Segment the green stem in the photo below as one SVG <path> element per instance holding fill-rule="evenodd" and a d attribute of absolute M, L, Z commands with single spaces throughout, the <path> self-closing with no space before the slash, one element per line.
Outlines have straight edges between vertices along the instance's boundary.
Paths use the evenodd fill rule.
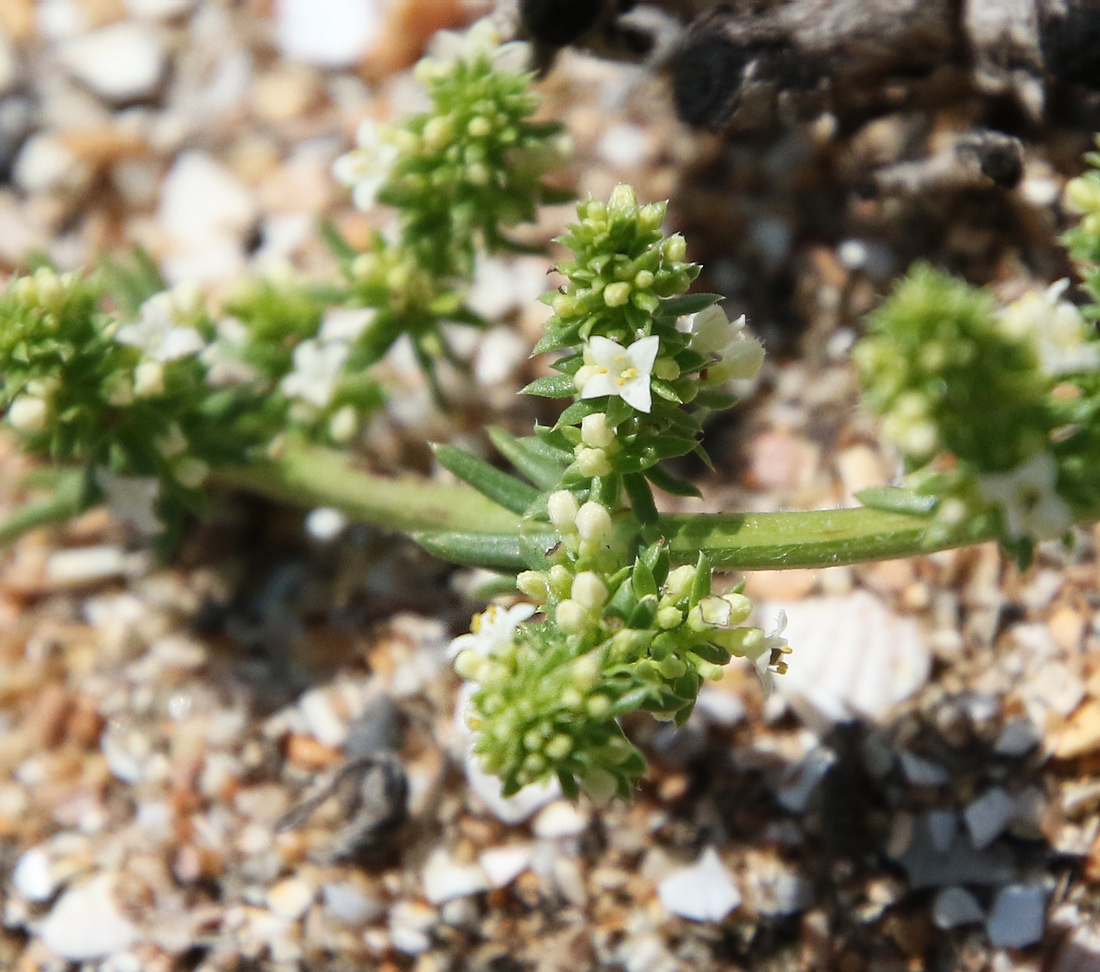
<path fill-rule="evenodd" d="M 818 568 L 912 556 L 986 541 L 994 538 L 992 531 L 980 532 L 964 528 L 948 531 L 926 517 L 864 507 L 849 509 L 750 514 L 674 514 L 660 518 L 660 528 L 669 541 L 674 559 L 691 560 L 702 550 L 714 565 L 739 570 L 801 567 Z"/>
<path fill-rule="evenodd" d="M 326 506 L 338 508 L 354 519 L 398 532 L 438 529 L 449 531 L 518 532 L 518 518 L 468 487 L 439 483 L 413 476 L 390 478 L 353 468 L 342 453 L 293 443 L 278 461 L 215 469 L 211 476 L 216 483 L 304 506 Z"/>
<path fill-rule="evenodd" d="M 465 484 L 442 484 L 418 477 L 388 478 L 351 467 L 341 453 L 295 444 L 280 461 L 214 471 L 214 479 L 222 484 L 305 506 L 337 506 L 354 519 L 399 532 L 422 532 L 418 538 L 426 548 L 445 558 L 505 570 L 526 568 L 520 545 L 518 516 L 491 502 Z M 660 517 L 659 529 L 669 540 L 674 559 L 687 563 L 704 551 L 716 566 L 739 570 L 799 567 L 817 568 L 908 556 L 987 541 L 993 534 L 964 529 L 953 532 L 932 528 L 928 517 L 865 508 L 758 514 L 677 514 Z"/>

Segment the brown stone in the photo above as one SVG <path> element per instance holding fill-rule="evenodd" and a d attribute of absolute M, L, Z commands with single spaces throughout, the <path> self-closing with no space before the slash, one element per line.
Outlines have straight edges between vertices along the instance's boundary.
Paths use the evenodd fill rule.
<path fill-rule="evenodd" d="M 1084 703 L 1072 714 L 1059 734 L 1053 749 L 1053 755 L 1058 758 L 1074 758 L 1095 752 L 1100 749 L 1100 702 L 1092 699 Z"/>

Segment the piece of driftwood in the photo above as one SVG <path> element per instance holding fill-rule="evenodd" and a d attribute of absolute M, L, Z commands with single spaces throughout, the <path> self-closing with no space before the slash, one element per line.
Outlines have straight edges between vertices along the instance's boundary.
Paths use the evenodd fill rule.
<path fill-rule="evenodd" d="M 547 66 L 560 48 L 572 45 L 606 58 L 644 60 L 669 72 L 679 118 L 696 127 L 751 130 L 826 111 L 863 118 L 907 104 L 934 104 L 974 94 L 1012 98 L 1032 120 L 1042 119 L 1052 87 L 1069 86 L 1082 93 L 1100 90 L 1100 2 L 1089 0 L 748 0 L 720 3 L 696 0 L 499 0 L 499 15 L 505 28 L 534 42 L 539 66 Z"/>

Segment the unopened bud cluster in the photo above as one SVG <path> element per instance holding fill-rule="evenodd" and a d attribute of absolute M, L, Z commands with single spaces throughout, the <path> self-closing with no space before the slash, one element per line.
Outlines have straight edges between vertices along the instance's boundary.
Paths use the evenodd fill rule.
<path fill-rule="evenodd" d="M 572 459 L 558 487 L 543 495 L 530 512 L 530 521 L 545 523 L 554 538 L 532 569 L 517 576 L 517 588 L 535 602 L 542 619 L 518 621 L 490 652 L 473 657 L 468 646 L 457 659 L 458 672 L 476 685 L 467 713 L 483 766 L 503 778 L 505 794 L 554 776 L 571 795 L 582 788 L 597 800 L 630 793 L 645 761 L 623 735 L 618 717 L 638 708 L 680 723 L 689 716 L 704 681 L 720 677 L 731 656 L 749 657 L 764 680 L 783 668 L 784 640 L 747 625 L 752 605 L 740 591 L 714 595 L 709 562 L 674 567 L 660 532 L 648 484 L 691 491 L 658 467 L 662 460 L 700 449 L 699 405 L 718 408 L 733 400 L 715 387 L 732 378 L 755 378 L 764 352 L 744 331 L 743 319 L 731 323 L 709 297 L 681 298 L 699 269 L 686 261 L 683 237 L 661 235 L 664 204 L 639 205 L 631 188 L 619 185 L 607 204 L 591 200 L 577 207 L 581 219 L 562 239 L 575 256 L 558 267 L 570 283 L 544 298 L 554 311 L 538 350 L 561 352 L 555 377 L 537 380 L 527 391 L 574 399 L 552 430 L 543 430 L 544 443 Z"/>
<path fill-rule="evenodd" d="M 939 501 L 931 531 L 969 526 L 977 533 L 991 527 L 1021 563 L 1028 563 L 1036 541 L 1064 536 L 1076 518 L 1100 506 L 1100 458 L 1095 445 L 1095 416 L 1100 413 L 1100 342 L 1096 330 L 1094 306 L 1082 308 L 1069 299 L 1069 280 L 1033 290 L 1000 308 L 991 294 L 923 266 L 909 274 L 871 320 L 870 333 L 854 349 L 869 405 L 883 416 L 883 431 L 901 453 L 919 491 Z M 1100 173 L 1093 170 L 1067 184 L 1066 207 L 1084 217 L 1064 238 L 1095 301 L 1100 295 Z M 1100 153 L 1089 157 L 1100 166 Z"/>
<path fill-rule="evenodd" d="M 476 253 L 514 248 L 505 231 L 512 226 L 535 218 L 538 203 L 563 197 L 541 183 L 546 174 L 560 168 L 569 149 L 560 125 L 531 119 L 539 104 L 528 72 L 529 50 L 521 43 L 503 43 L 488 19 L 461 33 L 442 31 L 435 36 L 430 54 L 413 70 L 431 102 L 430 109 L 386 126 L 367 119 L 358 130 L 355 148 L 335 161 L 334 175 L 351 189 L 355 205 L 367 211 L 382 203 L 398 211 L 391 233 L 374 235 L 367 253 L 344 253 L 344 271 L 354 301 L 380 313 L 362 346 L 368 363 L 380 358 L 398 336 L 407 332 L 421 351 L 421 364 L 431 367 L 431 348 L 444 340 L 439 329 L 443 322 L 477 323 L 477 317 L 463 305 L 463 295 L 474 274 Z"/>

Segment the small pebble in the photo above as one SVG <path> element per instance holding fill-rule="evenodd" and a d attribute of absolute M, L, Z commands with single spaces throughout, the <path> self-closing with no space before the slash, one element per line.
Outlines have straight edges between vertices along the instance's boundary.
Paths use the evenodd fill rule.
<path fill-rule="evenodd" d="M 11 876 L 12 885 L 18 894 L 31 901 L 40 902 L 48 900 L 56 890 L 57 883 L 52 871 L 50 856 L 43 847 L 34 847 L 24 853 L 19 859 Z"/>
<path fill-rule="evenodd" d="M 1040 741 L 1040 737 L 1037 727 L 1027 718 L 1017 718 L 1009 721 L 1005 724 L 994 746 L 994 751 L 999 755 L 1014 757 L 1022 756 L 1037 746 Z"/>
<path fill-rule="evenodd" d="M 66 41 L 60 51 L 61 61 L 73 75 L 106 100 L 123 103 L 149 97 L 157 88 L 165 69 L 166 54 L 154 33 L 147 27 L 135 22 L 123 21 Z"/>
<path fill-rule="evenodd" d="M 932 913 L 933 921 L 938 928 L 946 930 L 965 925 L 981 922 L 984 916 L 981 906 L 975 898 L 963 888 L 955 886 L 942 889 L 934 899 Z"/>
<path fill-rule="evenodd" d="M 390 909 L 388 925 L 393 946 L 399 951 L 409 955 L 418 955 L 428 950 L 431 946 L 430 930 L 438 923 L 438 915 L 435 909 L 415 901 L 399 901 Z"/>
<path fill-rule="evenodd" d="M 349 881 L 333 881 L 321 885 L 323 915 L 344 924 L 355 925 L 371 921 L 384 913 L 385 907 L 382 902 L 371 896 Z"/>
<path fill-rule="evenodd" d="M 933 787 L 946 785 L 950 780 L 950 776 L 943 766 L 911 752 L 902 750 L 898 755 L 902 770 L 909 782 L 917 786 L 928 786 Z"/>
<path fill-rule="evenodd" d="M 1016 803 L 1003 788 L 995 787 L 987 791 L 979 798 L 968 805 L 962 813 L 970 832 L 973 845 L 979 849 L 986 847 L 1001 834 L 1016 813 Z"/>
<path fill-rule="evenodd" d="M 575 805 L 565 800 L 557 800 L 547 806 L 539 812 L 532 825 L 533 832 L 540 838 L 548 839 L 578 836 L 585 831 L 589 823 L 587 816 L 579 811 Z"/>
<path fill-rule="evenodd" d="M 316 890 L 313 886 L 304 881 L 297 878 L 288 878 L 271 887 L 267 894 L 267 903 L 273 912 L 282 917 L 294 920 L 303 916 L 315 898 Z"/>
<path fill-rule="evenodd" d="M 522 873 L 530 868 L 533 860 L 533 849 L 528 843 L 487 849 L 478 857 L 478 863 L 488 879 L 490 887 L 495 889 L 504 888 Z"/>
<path fill-rule="evenodd" d="M 439 847 L 428 857 L 422 872 L 423 894 L 431 904 L 439 905 L 455 899 L 487 890 L 490 885 L 486 875 L 479 865 L 474 863 L 464 864 L 455 860 L 445 848 Z"/>
<path fill-rule="evenodd" d="M 328 68 L 349 67 L 361 60 L 376 40 L 382 24 L 383 4 L 380 0 L 276 0 L 276 38 L 283 55 L 289 59 Z"/>
<path fill-rule="evenodd" d="M 709 846 L 702 853 L 694 865 L 675 871 L 658 883 L 658 896 L 661 903 L 668 912 L 694 921 L 705 922 L 716 922 L 722 920 L 741 903 L 741 895 L 715 849 Z"/>
<path fill-rule="evenodd" d="M 1044 932 L 1047 892 L 1044 888 L 1028 885 L 1011 885 L 1001 889 L 997 894 L 986 922 L 986 931 L 992 944 L 996 947 L 1007 948 L 1022 948 L 1041 940 Z"/>
<path fill-rule="evenodd" d="M 123 914 L 114 901 L 115 879 L 113 875 L 103 874 L 70 886 L 58 900 L 38 929 L 38 934 L 49 949 L 61 958 L 79 962 L 99 960 L 129 948 L 139 940 L 140 932 Z"/>

